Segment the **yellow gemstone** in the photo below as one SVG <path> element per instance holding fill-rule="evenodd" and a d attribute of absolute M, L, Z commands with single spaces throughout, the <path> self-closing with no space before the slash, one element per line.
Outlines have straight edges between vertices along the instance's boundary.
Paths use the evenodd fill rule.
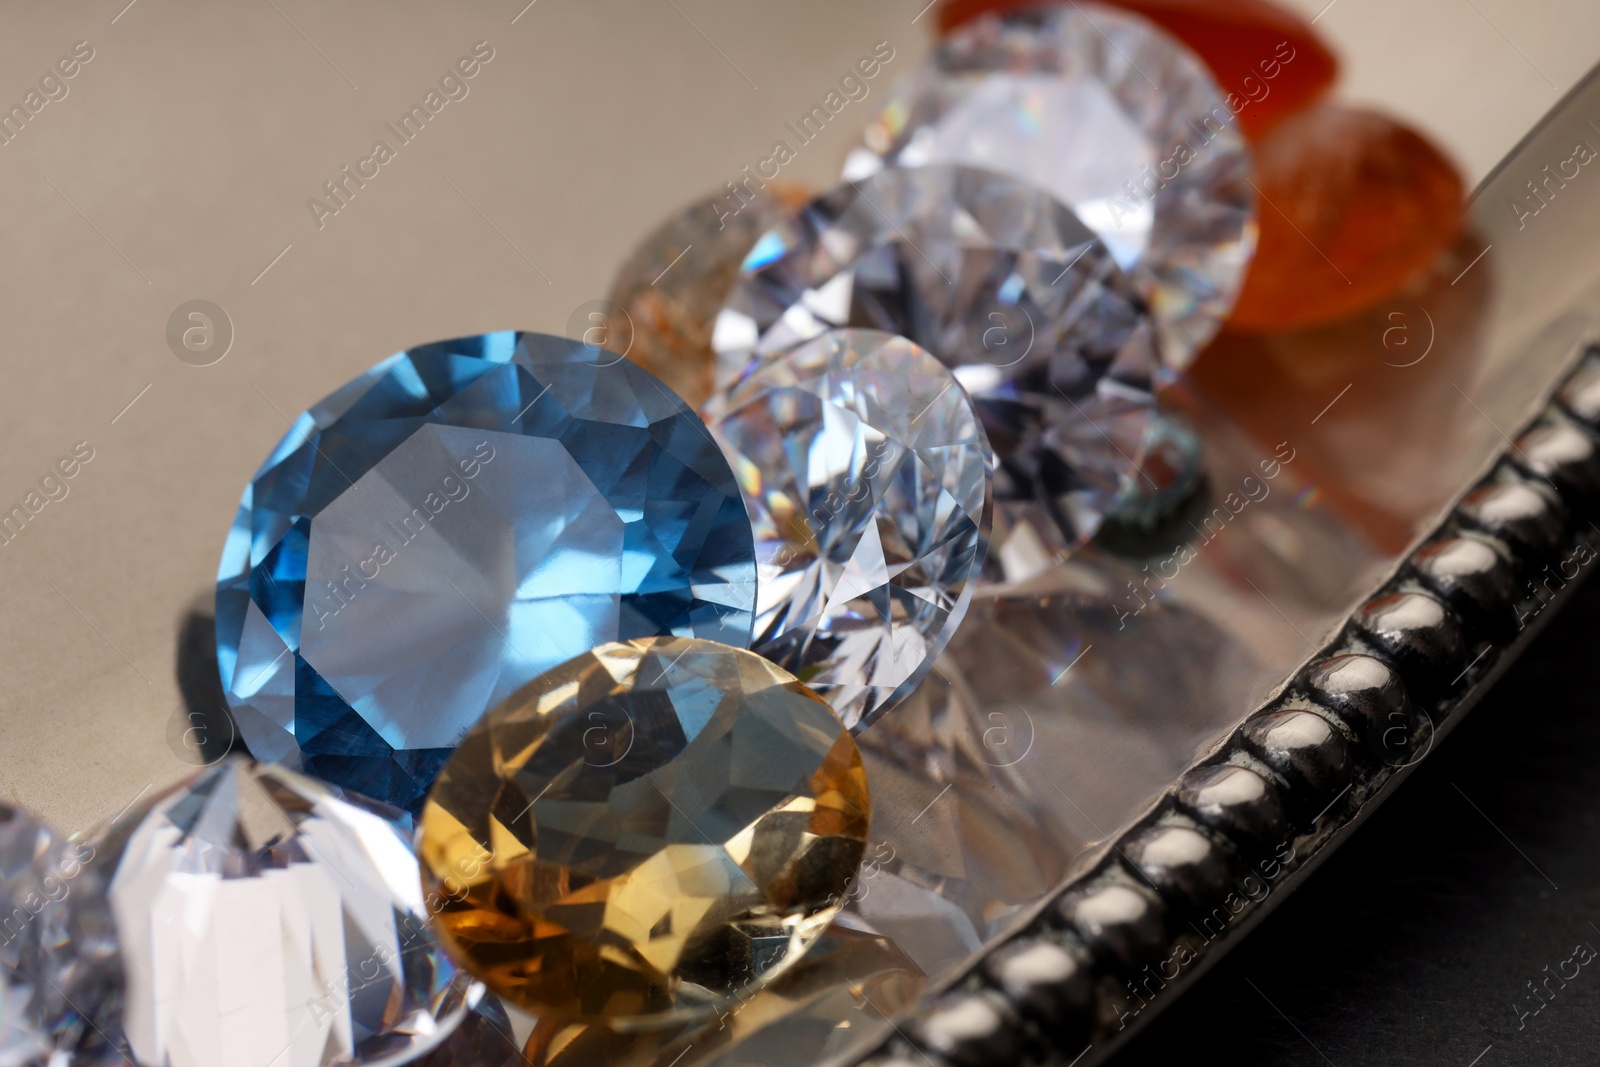
<path fill-rule="evenodd" d="M 419 845 L 423 875 L 442 941 L 459 962 L 508 1001 L 536 1013 L 576 1019 L 623 1019 L 650 1026 L 708 1014 L 779 975 L 797 961 L 837 912 L 862 858 L 869 818 L 868 785 L 857 745 L 831 708 L 789 674 L 753 653 L 699 639 L 651 638 L 605 645 L 556 667 L 515 693 L 477 724 L 445 766 L 422 813 Z"/>

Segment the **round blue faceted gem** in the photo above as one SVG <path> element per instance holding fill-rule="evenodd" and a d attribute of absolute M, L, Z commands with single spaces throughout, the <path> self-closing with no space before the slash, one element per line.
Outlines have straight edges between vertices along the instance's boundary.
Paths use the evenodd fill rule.
<path fill-rule="evenodd" d="M 395 354 L 304 413 L 247 486 L 223 551 L 217 582 L 217 651 L 221 677 L 240 735 L 256 758 L 279 761 L 385 802 L 415 810 L 452 749 L 488 709 L 545 670 L 606 642 L 670 634 L 747 647 L 751 636 L 756 579 L 752 530 L 731 468 L 697 416 L 656 377 L 610 352 L 546 334 L 503 332 L 434 343 Z"/>

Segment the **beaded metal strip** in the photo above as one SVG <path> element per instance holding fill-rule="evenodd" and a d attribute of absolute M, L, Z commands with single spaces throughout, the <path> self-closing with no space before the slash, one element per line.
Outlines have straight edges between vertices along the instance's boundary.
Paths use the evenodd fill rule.
<path fill-rule="evenodd" d="M 1040 905 L 1027 922 L 995 943 L 909 1013 L 883 1027 L 878 1045 L 858 1057 L 878 1067 L 970 1067 L 1019 1062 L 1089 1066 L 1110 1056 L 1154 1013 L 1144 1008 L 1168 1001 L 1217 961 L 1344 840 L 1457 723 L 1554 612 L 1600 552 L 1600 530 L 1588 518 L 1600 512 L 1600 344 L 1578 347 L 1574 368 L 1541 411 L 1372 598 L 1355 611 L 1335 639 L 1305 663 L 1284 688 L 1195 764 L 1122 835 L 1098 847 L 1087 868 Z"/>

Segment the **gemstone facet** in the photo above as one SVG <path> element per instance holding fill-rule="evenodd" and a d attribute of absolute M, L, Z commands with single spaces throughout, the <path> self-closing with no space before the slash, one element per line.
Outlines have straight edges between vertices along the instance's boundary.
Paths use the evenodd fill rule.
<path fill-rule="evenodd" d="M 436 924 L 449 951 L 510 1003 L 552 1018 L 626 1018 L 647 1026 L 712 1013 L 730 998 L 771 979 L 797 961 L 842 904 L 862 856 L 870 809 L 860 751 L 836 715 L 794 678 L 756 654 L 697 639 L 656 638 L 604 645 L 540 676 L 486 716 L 449 760 L 422 813 L 419 843 L 425 885 L 444 900 Z"/>
<path fill-rule="evenodd" d="M 788 212 L 800 208 L 810 195 L 800 187 L 773 182 L 756 191 L 748 180 L 736 192 L 698 202 L 672 218 L 648 235 L 632 252 L 613 282 L 610 300 L 626 315 L 633 342 L 626 355 L 662 380 L 694 407 L 705 403 L 713 389 L 712 327 L 719 309 L 737 277 L 742 261 L 761 235 Z"/>
<path fill-rule="evenodd" d="M 607 640 L 670 633 L 748 644 L 756 573 L 749 524 L 730 469 L 700 420 L 656 378 L 612 353 L 551 336 L 498 332 L 426 345 L 394 355 L 302 415 L 247 488 L 223 553 L 217 588 L 218 661 L 231 710 L 253 756 L 286 764 L 397 806 L 415 809 L 452 748 L 487 709 L 545 669 Z"/>
<path fill-rule="evenodd" d="M 1232 306 L 1254 247 L 1255 227 L 1248 154 L 1233 113 L 1208 71 L 1188 50 L 1142 18 L 1086 2 L 978 18 L 947 35 L 926 65 L 896 89 L 845 168 L 846 179 L 863 179 L 886 164 L 913 167 L 934 163 L 966 164 L 1001 171 L 1049 190 L 1101 238 L 1152 309 L 1168 364 L 1182 368 L 1209 341 Z"/>
<path fill-rule="evenodd" d="M 760 576 L 754 649 L 806 682 L 855 731 L 871 723 L 916 687 L 966 612 L 980 570 L 990 517 L 992 456 L 972 402 L 948 369 L 914 343 L 878 330 L 833 330 L 766 361 L 743 378 L 725 400 L 726 413 L 711 426 L 739 477 L 754 527 Z"/>
<path fill-rule="evenodd" d="M 934 164 L 908 169 L 892 167 L 827 194 L 761 237 L 719 318 L 715 338 L 723 390 L 707 408 L 715 415 L 726 409 L 728 391 L 769 357 L 839 326 L 871 327 L 904 336 L 945 362 L 975 401 L 1000 467 L 996 475 L 997 526 L 1027 525 L 1051 559 L 1085 541 L 1136 476 L 1150 439 L 1158 361 L 1154 326 L 1142 300 L 1101 241 L 1049 193 L 1014 178 L 966 166 Z"/>
<path fill-rule="evenodd" d="M 280 767 L 231 757 L 125 814 L 96 837 L 91 871 L 101 879 L 106 894 L 73 894 L 68 903 L 82 920 L 113 921 L 119 936 L 127 990 L 120 1007 L 124 1031 L 137 1061 L 171 1067 L 323 1067 L 404 1063 L 438 1043 L 459 1023 L 474 988 L 440 950 L 434 937 L 406 827 L 399 810 L 357 799 Z M 75 1000 L 86 992 L 71 986 L 63 991 Z"/>

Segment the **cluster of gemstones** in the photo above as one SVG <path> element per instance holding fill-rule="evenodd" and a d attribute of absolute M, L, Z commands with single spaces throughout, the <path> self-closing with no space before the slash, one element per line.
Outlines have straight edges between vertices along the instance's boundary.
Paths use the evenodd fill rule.
<path fill-rule="evenodd" d="M 946 34 L 929 61 L 898 87 L 845 162 L 842 184 L 817 196 L 755 180 L 690 208 L 647 239 L 621 271 L 611 298 L 635 327 L 628 357 L 579 341 L 512 331 L 441 341 L 394 354 L 305 412 L 248 483 L 223 551 L 216 589 L 217 665 L 237 734 L 253 758 L 230 756 L 88 833 L 66 840 L 19 811 L 0 807 L 0 1067 L 341 1067 L 355 1064 L 490 1067 L 524 1060 L 508 1006 L 554 1024 L 602 1020 L 623 1030 L 700 1025 L 800 963 L 850 895 L 869 838 L 870 788 L 855 738 L 917 689 L 981 588 L 1016 583 L 1067 559 L 1112 515 L 1143 515 L 1194 474 L 1196 444 L 1155 402 L 1221 329 L 1284 328 L 1342 313 L 1374 293 L 1276 292 L 1294 272 L 1249 268 L 1257 242 L 1256 192 L 1304 161 L 1291 145 L 1353 120 L 1314 99 L 1333 78 L 1333 58 L 1304 35 L 1270 46 L 1271 71 L 1234 64 L 1238 35 L 1202 3 L 1018 4 L 950 1 L 939 12 Z M 1358 142 L 1414 155 L 1434 218 L 1455 192 L 1418 144 L 1368 122 Z M 1449 238 L 1429 230 L 1366 274 L 1380 289 Z M 1284 194 L 1294 232 L 1344 220 Z M 1261 246 L 1290 261 L 1303 252 L 1263 216 Z"/>

